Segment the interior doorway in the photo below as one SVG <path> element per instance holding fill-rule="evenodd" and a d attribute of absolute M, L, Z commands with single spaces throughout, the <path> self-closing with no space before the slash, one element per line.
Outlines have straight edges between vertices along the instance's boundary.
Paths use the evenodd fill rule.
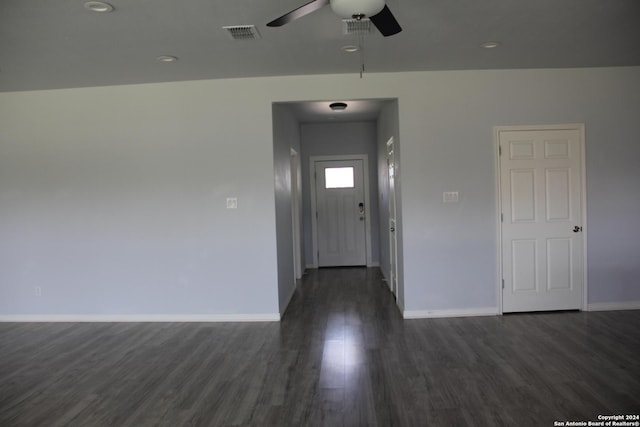
<path fill-rule="evenodd" d="M 272 104 L 273 120 L 274 169 L 276 206 L 276 233 L 278 273 L 278 288 L 281 310 L 285 309 L 295 289 L 293 277 L 304 273 L 306 269 L 318 268 L 318 249 L 316 207 L 316 181 L 311 172 L 315 167 L 309 159 L 326 160 L 350 160 L 356 158 L 367 159 L 362 161 L 364 196 L 356 205 L 357 220 L 365 223 L 365 266 L 370 267 L 380 267 L 391 292 L 395 293 L 397 306 L 403 311 L 404 301 L 402 258 L 402 206 L 398 168 L 394 168 L 394 201 L 397 211 L 391 218 L 395 223 L 395 239 L 393 244 L 389 237 L 390 230 L 388 198 L 389 194 L 386 143 L 392 135 L 399 135 L 399 112 L 397 99 L 361 99 L 357 100 L 341 100 L 349 106 L 338 113 L 328 108 L 332 101 L 305 101 L 277 102 Z M 399 145 L 396 137 L 393 144 L 396 167 L 399 159 Z M 394 260 L 389 259 L 390 246 L 394 244 Z M 296 206 L 296 185 L 302 202 Z M 392 277 L 389 266 L 392 261 L 394 265 Z M 296 217 L 301 217 L 300 226 L 296 224 Z M 359 259 L 348 263 L 360 265 Z M 296 230 L 300 230 L 300 237 L 295 237 Z M 300 172 L 296 177 L 296 162 Z M 363 203 L 362 216 L 359 203 Z M 298 240 L 302 247 L 298 251 Z"/>

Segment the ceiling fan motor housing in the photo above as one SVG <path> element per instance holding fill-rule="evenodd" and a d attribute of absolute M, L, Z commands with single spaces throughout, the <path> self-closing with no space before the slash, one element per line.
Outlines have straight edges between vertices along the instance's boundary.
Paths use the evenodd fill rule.
<path fill-rule="evenodd" d="M 330 0 L 330 4 L 333 11 L 339 16 L 343 18 L 353 18 L 357 16 L 371 17 L 379 13 L 385 7 L 385 0 Z"/>

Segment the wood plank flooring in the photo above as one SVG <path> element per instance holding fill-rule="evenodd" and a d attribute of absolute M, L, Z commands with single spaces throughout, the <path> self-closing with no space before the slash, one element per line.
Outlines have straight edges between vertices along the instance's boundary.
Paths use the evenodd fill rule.
<path fill-rule="evenodd" d="M 554 421 L 596 421 L 598 415 L 640 414 L 640 311 L 530 314 L 471 318 L 403 320 L 377 269 L 314 269 L 306 275 L 281 323 L 10 323 L 0 324 L 0 426 L 247 426 L 552 426 Z"/>

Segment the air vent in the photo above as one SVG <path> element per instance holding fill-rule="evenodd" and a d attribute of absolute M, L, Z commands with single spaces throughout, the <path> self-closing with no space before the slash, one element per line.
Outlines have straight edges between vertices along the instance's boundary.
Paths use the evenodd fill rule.
<path fill-rule="evenodd" d="M 366 18 L 360 20 L 352 19 L 343 19 L 343 33 L 346 35 L 365 35 L 371 33 L 371 21 Z"/>
<path fill-rule="evenodd" d="M 249 40 L 260 39 L 261 37 L 258 31 L 254 25 L 240 25 L 236 26 L 222 26 L 228 32 L 232 39 L 237 40 Z"/>

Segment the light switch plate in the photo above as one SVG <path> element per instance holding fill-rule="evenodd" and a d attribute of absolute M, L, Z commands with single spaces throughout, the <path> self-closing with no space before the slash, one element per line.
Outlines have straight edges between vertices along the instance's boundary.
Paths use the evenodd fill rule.
<path fill-rule="evenodd" d="M 456 190 L 456 192 L 443 192 L 443 203 L 455 203 L 459 201 L 459 194 Z"/>
<path fill-rule="evenodd" d="M 230 197 L 226 199 L 226 205 L 227 209 L 237 209 L 237 198 L 235 197 Z"/>

